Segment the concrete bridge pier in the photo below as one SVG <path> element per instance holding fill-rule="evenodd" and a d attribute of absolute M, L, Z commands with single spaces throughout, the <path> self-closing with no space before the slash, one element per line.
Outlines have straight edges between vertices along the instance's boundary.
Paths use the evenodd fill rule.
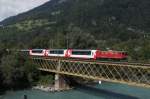
<path fill-rule="evenodd" d="M 55 90 L 59 90 L 57 91 L 61 90 L 65 90 L 69 89 L 69 84 L 68 86 L 67 82 L 61 74 L 56 73 L 55 76 L 55 83 L 54 87 L 55 85 Z M 61 65 L 60 60 L 57 67 L 57 71 L 60 71 Z"/>
<path fill-rule="evenodd" d="M 69 89 L 69 86 L 65 80 L 62 75 L 59 74 L 55 74 L 55 90 L 61 91 L 59 90 L 65 90 Z"/>

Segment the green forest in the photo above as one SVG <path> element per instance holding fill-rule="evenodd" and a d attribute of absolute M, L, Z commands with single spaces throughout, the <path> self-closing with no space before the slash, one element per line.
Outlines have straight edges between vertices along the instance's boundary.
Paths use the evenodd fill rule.
<path fill-rule="evenodd" d="M 150 1 L 148 0 L 93 0 L 52 0 L 40 6 L 29 11 L 6 19 L 0 23 L 0 78 L 2 82 L 0 82 L 0 86 L 4 86 L 8 88 L 18 88 L 19 84 L 23 87 L 31 86 L 37 82 L 40 77 L 40 73 L 28 58 L 23 56 L 19 53 L 14 51 L 19 49 L 42 48 L 57 48 L 61 49 L 65 48 L 84 49 L 95 49 L 108 50 L 108 49 L 120 51 L 127 51 L 128 55 L 129 55 L 128 60 L 129 61 L 150 62 L 150 5 Z M 14 50 L 9 52 L 7 49 Z"/>

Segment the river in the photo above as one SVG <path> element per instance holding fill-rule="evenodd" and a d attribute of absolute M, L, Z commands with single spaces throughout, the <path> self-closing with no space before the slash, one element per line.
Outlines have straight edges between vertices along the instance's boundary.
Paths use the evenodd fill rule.
<path fill-rule="evenodd" d="M 92 87 L 88 87 L 82 86 L 78 87 L 78 88 L 67 91 L 61 92 L 53 92 L 55 93 L 48 92 L 44 92 L 37 90 L 29 90 L 15 91 L 9 91 L 4 94 L 5 95 L 0 96 L 0 99 L 23 99 L 23 96 L 26 95 L 27 95 L 28 99 L 150 99 L 150 88 L 146 88 L 131 86 L 126 85 L 122 84 L 119 84 L 113 83 L 104 82 L 100 85 L 96 85 Z"/>

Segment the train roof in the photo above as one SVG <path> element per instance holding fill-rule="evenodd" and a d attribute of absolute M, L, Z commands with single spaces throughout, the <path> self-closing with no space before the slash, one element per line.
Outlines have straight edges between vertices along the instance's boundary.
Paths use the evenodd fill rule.
<path fill-rule="evenodd" d="M 81 51 L 87 51 L 96 50 L 103 51 L 99 49 L 46 49 L 49 50 L 68 50 Z M 102 52 L 107 52 L 109 51 L 112 52 L 110 51 L 115 52 L 128 52 L 126 51 L 122 51 L 110 50 L 106 50 Z M 33 50 L 46 50 L 44 49 L 30 49 Z M 30 51 L 28 50 L 20 50 L 23 51 Z"/>
<path fill-rule="evenodd" d="M 91 51 L 93 49 L 72 49 L 70 50 L 82 51 Z"/>
<path fill-rule="evenodd" d="M 126 51 L 119 51 L 113 50 L 109 50 L 107 51 L 118 52 L 128 52 Z"/>
<path fill-rule="evenodd" d="M 46 50 L 44 49 L 30 49 L 33 50 Z"/>
<path fill-rule="evenodd" d="M 46 49 L 49 50 L 68 50 L 66 49 Z"/>

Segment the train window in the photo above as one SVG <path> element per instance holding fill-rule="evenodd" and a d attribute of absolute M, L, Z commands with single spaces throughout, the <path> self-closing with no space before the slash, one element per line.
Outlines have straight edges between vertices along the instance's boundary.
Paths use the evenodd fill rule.
<path fill-rule="evenodd" d="M 57 54 L 56 51 L 51 51 L 53 50 L 49 51 L 50 54 Z"/>
<path fill-rule="evenodd" d="M 32 53 L 42 53 L 44 51 L 42 50 L 32 50 Z"/>
<path fill-rule="evenodd" d="M 57 53 L 60 54 L 64 54 L 64 51 L 62 50 L 58 50 Z"/>
<path fill-rule="evenodd" d="M 48 53 L 53 54 L 64 54 L 64 51 L 62 50 L 52 50 Z"/>
<path fill-rule="evenodd" d="M 128 55 L 127 52 L 122 53 L 125 55 Z"/>
<path fill-rule="evenodd" d="M 72 54 L 75 55 L 91 55 L 91 51 L 72 51 Z"/>

